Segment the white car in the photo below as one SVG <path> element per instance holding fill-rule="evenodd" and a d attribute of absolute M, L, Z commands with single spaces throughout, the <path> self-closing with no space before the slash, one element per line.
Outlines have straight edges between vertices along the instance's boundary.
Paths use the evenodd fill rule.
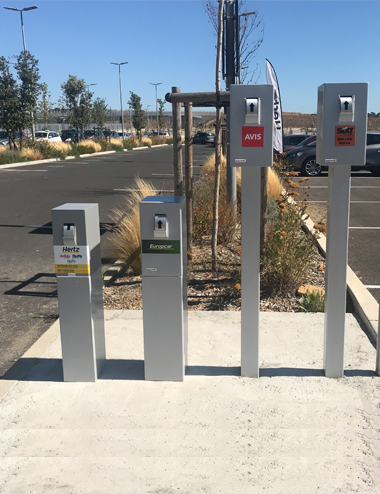
<path fill-rule="evenodd" d="M 61 138 L 58 133 L 51 131 L 38 131 L 36 132 L 35 133 L 35 137 L 37 141 L 62 142 Z"/>

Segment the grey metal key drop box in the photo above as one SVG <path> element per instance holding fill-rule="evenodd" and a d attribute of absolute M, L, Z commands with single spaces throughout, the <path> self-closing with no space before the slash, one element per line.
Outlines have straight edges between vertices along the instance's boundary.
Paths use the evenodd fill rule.
<path fill-rule="evenodd" d="M 64 380 L 79 382 L 95 382 L 105 363 L 106 356 L 104 322 L 102 276 L 98 204 L 89 204 L 67 203 L 52 210 L 53 241 L 54 245 L 55 269 L 57 277 L 58 297 L 63 366 Z"/>
<path fill-rule="evenodd" d="M 187 246 L 186 223 L 186 202 L 185 197 L 162 196 L 148 196 L 140 202 L 140 219 L 142 263 L 142 285 L 144 341 L 145 380 L 183 381 L 187 362 Z"/>

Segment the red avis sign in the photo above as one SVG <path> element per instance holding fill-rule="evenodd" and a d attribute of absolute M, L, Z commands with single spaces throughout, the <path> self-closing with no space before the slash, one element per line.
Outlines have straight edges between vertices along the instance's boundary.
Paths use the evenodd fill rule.
<path fill-rule="evenodd" d="M 264 147 L 264 126 L 246 126 L 242 128 L 242 147 Z"/>

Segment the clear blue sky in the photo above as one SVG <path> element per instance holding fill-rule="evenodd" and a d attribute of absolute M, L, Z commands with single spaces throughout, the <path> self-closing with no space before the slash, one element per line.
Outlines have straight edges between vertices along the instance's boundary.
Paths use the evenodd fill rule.
<path fill-rule="evenodd" d="M 118 69 L 109 62 L 130 62 L 122 68 L 123 107 L 127 107 L 130 90 L 141 96 L 144 110 L 149 104 L 152 111 L 155 107 L 155 91 L 149 83 L 162 82 L 158 89 L 158 97 L 163 99 L 166 92 L 170 92 L 172 86 L 179 86 L 182 92 L 209 91 L 215 89 L 215 53 L 216 37 L 200 0 L 111 1 L 91 0 L 78 1 L 32 0 L 27 2 L 19 0 L 0 0 L 0 5 L 22 8 L 37 5 L 39 9 L 23 13 L 27 49 L 39 60 L 41 81 L 47 83 L 55 103 L 61 95 L 60 85 L 71 74 L 97 85 L 92 87 L 95 97 L 103 97 L 111 108 L 120 108 Z M 265 57 L 272 62 L 279 80 L 283 110 L 310 113 L 316 111 L 317 87 L 324 82 L 369 82 L 369 111 L 380 112 L 380 73 L 377 40 L 379 29 L 380 5 L 379 1 L 268 1 L 248 1 L 248 9 L 259 11 L 265 26 L 264 41 L 257 53 L 256 60 L 262 72 L 257 83 L 265 83 Z M 0 8 L 0 54 L 7 58 L 22 51 L 20 14 Z M 171 110 L 168 103 L 165 108 Z"/>

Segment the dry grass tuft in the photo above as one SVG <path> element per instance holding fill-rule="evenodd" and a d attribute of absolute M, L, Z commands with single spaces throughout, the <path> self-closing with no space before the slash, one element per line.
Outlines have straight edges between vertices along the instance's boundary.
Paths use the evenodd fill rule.
<path fill-rule="evenodd" d="M 144 137 L 143 137 L 141 141 L 142 143 L 146 143 L 150 145 L 151 147 L 152 145 L 152 140 L 150 138 Z"/>
<path fill-rule="evenodd" d="M 91 139 L 87 139 L 80 142 L 81 146 L 85 146 L 86 147 L 94 150 L 94 152 L 100 152 L 102 149 L 101 145 L 97 142 L 95 142 Z"/>
<path fill-rule="evenodd" d="M 63 154 L 68 155 L 71 150 L 71 145 L 68 143 L 61 141 L 63 142 L 55 142 L 49 143 L 50 146 L 55 148 L 57 150 L 61 151 Z"/>
<path fill-rule="evenodd" d="M 39 151 L 35 149 L 29 148 L 23 148 L 20 154 L 21 157 L 25 157 L 32 161 L 45 159 L 44 158 L 44 155 Z"/>
<path fill-rule="evenodd" d="M 139 147 L 139 142 L 137 138 L 129 138 L 126 140 L 130 143 L 132 143 L 133 147 Z"/>
<path fill-rule="evenodd" d="M 0 153 L 1 153 L 7 150 L 8 149 L 10 148 L 6 146 L 0 146 Z"/>
<path fill-rule="evenodd" d="M 268 195 L 268 199 L 272 198 L 276 200 L 280 200 L 280 197 L 282 193 L 282 188 L 283 188 L 280 180 L 278 176 L 275 172 L 275 171 L 270 168 L 268 170 L 268 189 L 267 193 Z"/>
<path fill-rule="evenodd" d="M 114 247 L 117 258 L 121 260 L 131 267 L 135 275 L 141 275 L 141 269 L 140 222 L 139 205 L 140 201 L 148 196 L 157 195 L 157 191 L 152 183 L 143 179 L 136 177 L 134 181 L 133 189 L 129 194 L 125 196 L 123 208 L 116 208 L 112 210 L 111 218 L 112 222 L 116 223 L 111 240 Z"/>
<path fill-rule="evenodd" d="M 123 141 L 122 139 L 112 138 L 110 140 L 111 144 L 118 146 L 121 148 L 123 148 Z"/>

